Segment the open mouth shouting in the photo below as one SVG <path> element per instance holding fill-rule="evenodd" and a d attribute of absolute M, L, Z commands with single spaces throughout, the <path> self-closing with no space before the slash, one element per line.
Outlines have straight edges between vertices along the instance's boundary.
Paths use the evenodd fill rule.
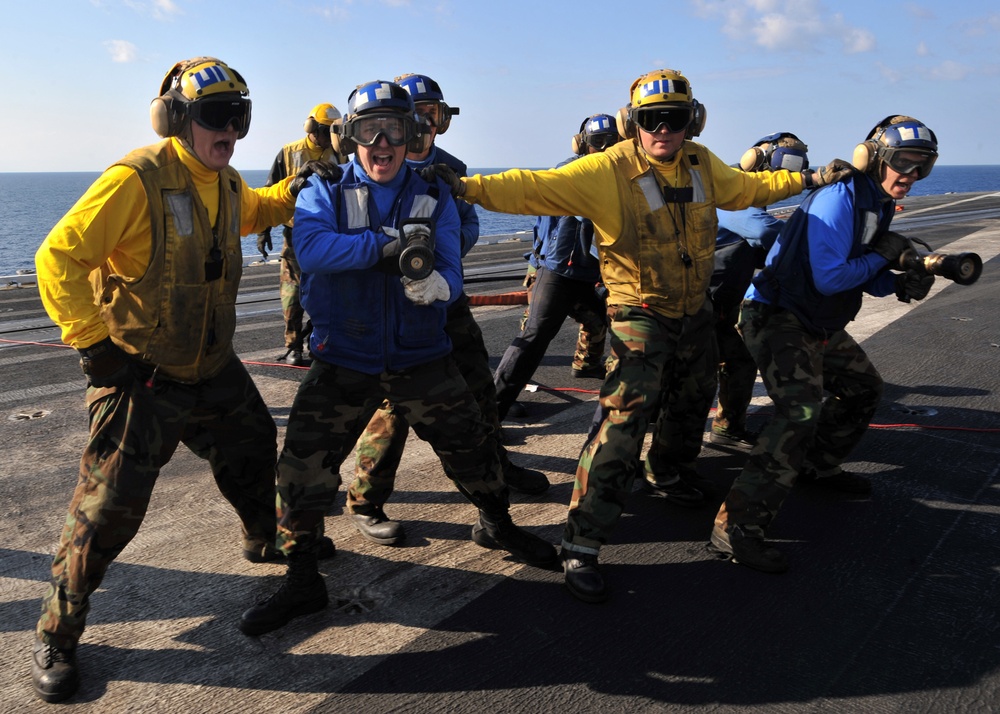
<path fill-rule="evenodd" d="M 365 172 L 374 180 L 379 183 L 386 183 L 394 179 L 404 164 L 406 150 L 406 146 L 391 146 L 384 137 L 380 137 L 376 145 L 368 147 L 359 145 L 357 149 L 358 158 Z"/>

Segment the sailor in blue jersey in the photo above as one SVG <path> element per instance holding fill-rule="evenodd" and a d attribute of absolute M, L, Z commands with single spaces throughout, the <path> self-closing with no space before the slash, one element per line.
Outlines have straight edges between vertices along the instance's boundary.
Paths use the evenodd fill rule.
<path fill-rule="evenodd" d="M 358 531 L 369 541 L 383 545 L 395 545 L 405 538 L 404 525 L 386 516 L 384 508 L 392 493 L 409 430 L 407 422 L 388 400 L 374 414 L 357 443 L 355 477 L 347 491 L 347 508 Z M 447 311 L 445 330 L 451 341 L 452 355 L 459 370 L 469 387 L 489 428 L 489 441 L 498 453 L 505 483 L 512 491 L 534 495 L 548 490 L 549 483 L 544 473 L 513 464 L 501 441 L 496 392 L 483 335 L 471 312 L 468 297 L 459 288 Z M 414 102 L 415 111 L 425 122 L 422 136 L 406 153 L 406 164 L 416 171 L 442 162 L 463 177 L 467 171 L 466 164 L 436 145 L 435 138 L 448 130 L 453 116 L 459 113 L 459 108 L 447 105 L 438 83 L 426 75 L 406 74 L 395 78 L 394 82 L 407 91 Z M 474 205 L 454 199 L 460 221 L 460 257 L 464 258 L 479 239 L 479 218 Z M 473 540 L 486 547 L 495 547 L 495 543 L 483 539 L 483 532 L 477 528 L 473 532 Z"/>
<path fill-rule="evenodd" d="M 490 430 L 450 354 L 453 347 L 445 331 L 447 307 L 462 291 L 458 214 L 448 187 L 439 181 L 429 184 L 405 164 L 405 152 L 420 140 L 419 121 L 409 94 L 398 85 L 380 80 L 360 85 L 350 95 L 344 123 L 338 128 L 345 151 L 357 153 L 337 183 L 313 179 L 302 189 L 295 210 L 296 247 L 302 272 L 302 301 L 314 324 L 309 347 L 315 361 L 298 390 L 289 415 L 285 442 L 278 463 L 278 543 L 289 563 L 285 582 L 275 594 L 243 613 L 239 628 L 250 636 L 280 628 L 293 618 L 322 610 L 328 603 L 327 588 L 317 569 L 316 544 L 325 514 L 333 503 L 340 484 L 339 468 L 377 408 L 387 399 L 435 451 L 456 486 L 481 512 L 477 527 L 500 548 L 529 564 L 547 566 L 557 559 L 554 546 L 514 526 L 508 512 L 508 495 L 495 448 L 485 448 Z M 406 257 L 414 247 L 431 252 L 411 265 Z"/>
<path fill-rule="evenodd" d="M 789 567 L 785 555 L 764 541 L 765 532 L 798 477 L 820 487 L 864 496 L 871 492 L 871 482 L 863 476 L 844 471 L 841 465 L 861 439 L 880 401 L 884 382 L 861 347 L 844 329 L 861 308 L 863 292 L 879 297 L 894 294 L 903 301 L 924 299 L 935 278 L 921 271 L 891 272 L 910 243 L 905 237 L 889 230 L 897 199 L 905 197 L 914 183 L 929 174 L 937 157 L 937 138 L 926 126 L 911 117 L 895 115 L 882 120 L 856 149 L 853 164 L 860 171 L 848 182 L 829 185 L 809 195 L 789 220 L 747 293 L 738 327 L 762 374 L 763 381 L 774 404 L 774 416 L 760 434 L 746 464 L 717 515 L 709 548 L 723 556 L 763 572 L 782 573 Z"/>
<path fill-rule="evenodd" d="M 709 437 L 712 443 L 743 449 L 752 448 L 757 434 L 747 430 L 746 419 L 757 374 L 757 367 L 736 328 L 741 303 L 757 268 L 763 267 L 764 259 L 785 223 L 767 211 L 766 207 L 753 207 L 738 211 L 718 211 L 719 226 L 716 238 L 715 265 L 709 289 L 716 320 L 714 332 L 719 351 L 718 380 L 718 402 Z M 805 170 L 809 168 L 806 144 L 791 132 L 776 132 L 760 139 L 740 157 L 739 167 L 745 171 Z"/>
<path fill-rule="evenodd" d="M 573 359 L 573 376 L 605 377 L 604 368 L 601 362 L 607 335 L 607 305 L 596 289 L 601 278 L 599 262 L 593 244 L 594 230 L 591 220 L 574 216 L 539 216 L 536 222 L 535 276 L 532 300 L 525 325 L 506 350 L 494 375 L 500 421 L 504 420 L 519 394 L 540 364 L 550 343 L 558 333 L 568 315 L 581 324 L 581 334 L 588 336 L 583 350 L 579 343 Z M 572 139 L 573 157 L 558 164 L 562 166 L 582 156 L 602 152 L 620 140 L 614 118 L 607 114 L 595 114 L 585 119 Z"/>

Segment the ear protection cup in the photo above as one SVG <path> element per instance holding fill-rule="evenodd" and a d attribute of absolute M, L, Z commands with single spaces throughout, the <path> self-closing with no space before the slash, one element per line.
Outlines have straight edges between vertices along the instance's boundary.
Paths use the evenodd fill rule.
<path fill-rule="evenodd" d="M 585 138 L 585 129 L 588 119 L 585 119 L 580 126 L 579 132 L 572 137 L 571 144 L 572 152 L 576 155 L 581 156 L 587 153 L 587 144 Z"/>
<path fill-rule="evenodd" d="M 746 172 L 755 172 L 760 171 L 765 168 L 765 162 L 766 156 L 764 151 L 759 147 L 752 147 L 745 152 L 741 158 L 739 164 L 740 168 Z"/>
<path fill-rule="evenodd" d="M 306 134 L 311 134 L 317 131 L 317 130 L 320 125 L 314 117 L 310 116 L 305 120 L 304 125 L 304 130 Z"/>
<path fill-rule="evenodd" d="M 636 136 L 635 126 L 629 117 L 629 111 L 631 108 L 631 103 L 619 109 L 615 117 L 616 125 L 619 135 L 624 139 L 634 139 Z"/>
<path fill-rule="evenodd" d="M 693 117 L 685 133 L 685 139 L 691 139 L 698 136 L 704 129 L 707 118 L 707 111 L 703 105 L 695 99 L 692 99 Z"/>
<path fill-rule="evenodd" d="M 357 146 L 353 140 L 345 136 L 346 127 L 342 123 L 332 127 L 331 136 L 336 136 L 339 144 L 339 151 L 343 157 L 356 153 Z"/>
<path fill-rule="evenodd" d="M 415 112 L 412 114 L 416 127 L 416 134 L 412 140 L 407 143 L 407 153 L 418 154 L 422 153 L 430 148 L 431 137 L 430 126 L 420 114 Z M 441 133 L 439 128 L 438 133 Z"/>
<path fill-rule="evenodd" d="M 343 163 L 347 157 L 347 153 L 344 149 L 344 145 L 341 143 L 340 138 L 337 134 L 337 127 L 331 125 L 330 130 L 330 147 L 337 156 L 337 163 Z"/>
<path fill-rule="evenodd" d="M 855 147 L 852 157 L 852 165 L 858 170 L 862 172 L 869 172 L 873 167 L 875 158 L 877 154 L 877 146 L 876 142 L 870 140 L 866 140 Z"/>
<path fill-rule="evenodd" d="M 175 97 L 176 90 L 168 90 L 164 95 L 154 98 L 150 105 L 150 117 L 152 128 L 157 135 L 163 138 L 178 136 L 183 129 L 185 116 L 184 106 L 185 102 Z"/>
<path fill-rule="evenodd" d="M 407 153 L 419 154 L 429 148 L 430 140 L 430 135 L 428 134 L 419 133 L 411 141 L 407 143 Z"/>

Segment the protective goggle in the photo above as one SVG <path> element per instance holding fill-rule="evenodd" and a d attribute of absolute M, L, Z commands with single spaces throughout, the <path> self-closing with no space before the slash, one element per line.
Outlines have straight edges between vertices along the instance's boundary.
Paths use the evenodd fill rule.
<path fill-rule="evenodd" d="M 908 148 L 902 147 L 900 148 L 887 148 L 879 150 L 880 156 L 890 168 L 899 173 L 905 175 L 917 170 L 918 181 L 929 175 L 937 158 L 937 154 L 927 153 Z"/>
<path fill-rule="evenodd" d="M 654 107 L 640 108 L 634 112 L 634 121 L 640 128 L 649 133 L 655 133 L 664 127 L 671 133 L 676 133 L 685 130 L 693 119 L 693 109 L 684 107 Z"/>
<path fill-rule="evenodd" d="M 187 112 L 191 120 L 208 130 L 218 132 L 225 131 L 233 123 L 241 138 L 246 135 L 249 128 L 251 117 L 251 100 L 243 97 L 206 97 L 187 104 Z"/>
<path fill-rule="evenodd" d="M 432 127 L 438 127 L 442 119 L 442 110 L 441 103 L 436 101 L 418 102 L 415 105 L 415 111 Z"/>
<path fill-rule="evenodd" d="M 394 113 L 389 115 L 367 115 L 354 117 L 344 124 L 345 136 L 361 146 L 373 146 L 378 143 L 380 136 L 384 136 L 390 145 L 396 147 L 406 144 L 415 138 L 417 134 L 417 127 L 415 121 L 409 116 Z"/>
<path fill-rule="evenodd" d="M 602 151 L 617 143 L 621 138 L 615 133 L 599 133 L 597 134 L 589 134 L 585 135 L 585 142 L 597 150 Z"/>
<path fill-rule="evenodd" d="M 773 170 L 778 170 L 783 169 L 794 172 L 800 172 L 808 169 L 809 164 L 806 152 L 792 147 L 776 147 L 770 153 L 768 160 L 769 167 Z"/>

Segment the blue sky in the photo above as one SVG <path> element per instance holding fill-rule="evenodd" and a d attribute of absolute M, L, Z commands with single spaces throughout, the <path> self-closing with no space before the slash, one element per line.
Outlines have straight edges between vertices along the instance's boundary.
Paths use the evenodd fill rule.
<path fill-rule="evenodd" d="M 219 57 L 245 75 L 254 104 L 251 133 L 238 144 L 233 164 L 243 170 L 268 168 L 281 145 L 302 136 L 302 124 L 311 106 L 328 100 L 343 110 L 350 90 L 359 83 L 414 71 L 437 79 L 449 103 L 462 109 L 439 144 L 474 167 L 546 167 L 569 157 L 571 139 L 584 118 L 596 112 L 614 113 L 627 102 L 630 82 L 648 71 L 666 67 L 683 71 L 709 115 L 700 141 L 730 164 L 761 136 L 780 130 L 794 132 L 809 145 L 813 165 L 838 156 L 849 159 L 855 145 L 886 114 L 913 114 L 937 132 L 942 164 L 1000 164 L 1000 134 L 995 127 L 1000 106 L 1000 6 L 993 0 L 899 2 L 892 0 L 634 0 L 628 3 L 497 0 L 215 0 L 59 0 L 5 3 L 0 46 L 4 98 L 0 121 L 0 171 L 87 171 L 103 169 L 131 149 L 157 140 L 148 121 L 148 106 L 168 68 L 179 59 L 205 54 Z"/>

